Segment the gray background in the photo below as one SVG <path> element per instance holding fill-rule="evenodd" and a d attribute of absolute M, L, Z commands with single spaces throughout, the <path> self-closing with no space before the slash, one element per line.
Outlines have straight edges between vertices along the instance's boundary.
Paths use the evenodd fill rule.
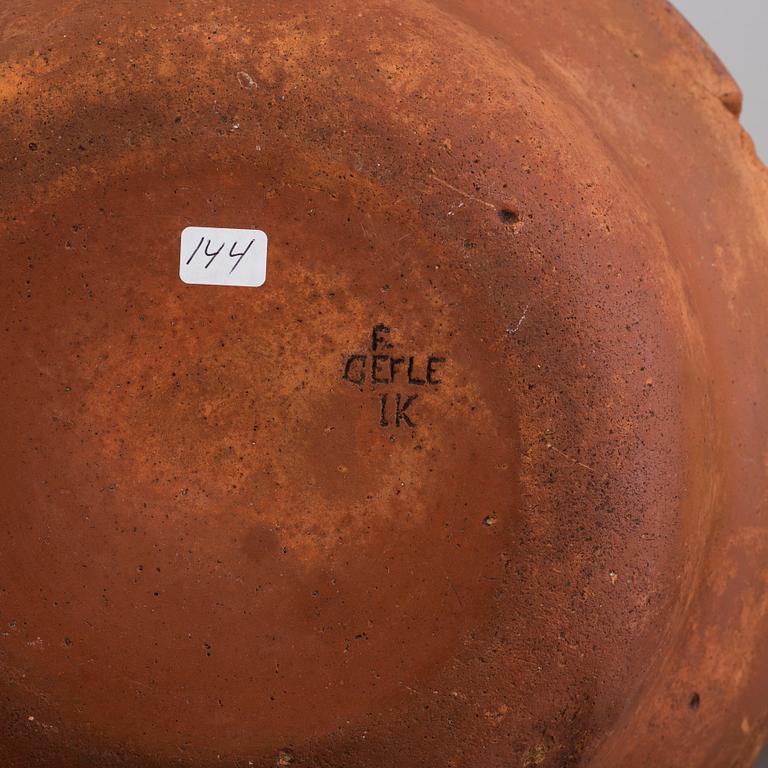
<path fill-rule="evenodd" d="M 768 30 L 768 0 L 673 0 L 673 4 L 682 12 L 716 52 L 742 88 L 744 95 L 744 109 L 741 123 L 751 135 L 764 162 L 768 162 Z"/>
<path fill-rule="evenodd" d="M 741 122 L 754 140 L 759 154 L 764 162 L 768 161 L 768 39 L 768 0 L 673 0 L 676 6 L 714 49 L 741 87 L 744 94 L 744 108 Z M 756 764 L 755 768 L 768 768 L 768 748 Z"/>

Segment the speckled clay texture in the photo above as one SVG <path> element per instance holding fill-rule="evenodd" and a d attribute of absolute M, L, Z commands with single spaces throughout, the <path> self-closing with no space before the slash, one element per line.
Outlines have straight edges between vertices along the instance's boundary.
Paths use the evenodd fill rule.
<path fill-rule="evenodd" d="M 680 16 L 661 0 L 336 0 L 178 0 L 4 0 L 0 18 L 0 761 L 6 768 L 434 768 L 747 766 L 768 734 L 768 371 L 768 179 L 739 123 L 739 88 Z M 184 285 L 179 278 L 179 237 L 187 225 L 263 229 L 269 236 L 267 281 L 253 289 Z"/>

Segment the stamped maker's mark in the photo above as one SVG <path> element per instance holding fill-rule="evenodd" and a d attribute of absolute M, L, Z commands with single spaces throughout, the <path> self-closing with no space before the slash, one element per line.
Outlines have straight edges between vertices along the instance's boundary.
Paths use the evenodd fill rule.
<path fill-rule="evenodd" d="M 422 387 L 438 388 L 442 383 L 441 374 L 442 366 L 447 362 L 447 358 L 431 355 L 421 359 L 416 355 L 402 355 L 392 351 L 396 347 L 389 341 L 391 329 L 383 324 L 378 324 L 372 329 L 370 353 L 349 355 L 345 360 L 342 377 L 344 381 L 362 388 L 368 383 L 375 389 L 398 387 L 398 391 L 379 391 L 379 425 L 384 428 L 391 426 L 399 428 L 404 425 L 413 428 L 417 426 L 414 405 L 419 397 L 419 392 L 413 392 L 411 388 Z M 410 391 L 400 391 L 407 387 Z"/>

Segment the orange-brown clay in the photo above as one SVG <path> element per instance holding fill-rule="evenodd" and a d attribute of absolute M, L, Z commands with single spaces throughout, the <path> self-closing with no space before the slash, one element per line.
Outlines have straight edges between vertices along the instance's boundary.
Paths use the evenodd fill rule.
<path fill-rule="evenodd" d="M 661 0 L 410 0 L 386 1 L 6 0 L 0 12 L 0 528 L 0 763 L 9 768 L 153 768 L 184 767 L 419 768 L 747 766 L 768 735 L 768 310 L 768 180 L 738 122 L 739 89 L 687 24 Z M 186 285 L 179 280 L 179 237 L 186 226 L 258 228 L 269 234 L 268 278 L 261 289 Z"/>

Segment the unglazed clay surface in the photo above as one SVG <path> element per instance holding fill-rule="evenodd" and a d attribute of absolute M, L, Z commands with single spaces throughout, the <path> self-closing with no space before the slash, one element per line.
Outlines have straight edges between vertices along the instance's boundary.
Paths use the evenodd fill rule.
<path fill-rule="evenodd" d="M 767 478 L 768 182 L 738 119 L 740 92 L 721 65 L 671 7 L 656 0 L 466 0 L 278 1 L 5 0 L 0 11 L 0 657 L 0 762 L 10 768 L 212 767 L 381 768 L 747 766 L 768 734 L 768 483 Z M 260 288 L 186 284 L 179 279 L 181 233 L 187 226 L 261 230 L 269 237 L 266 281 Z"/>

